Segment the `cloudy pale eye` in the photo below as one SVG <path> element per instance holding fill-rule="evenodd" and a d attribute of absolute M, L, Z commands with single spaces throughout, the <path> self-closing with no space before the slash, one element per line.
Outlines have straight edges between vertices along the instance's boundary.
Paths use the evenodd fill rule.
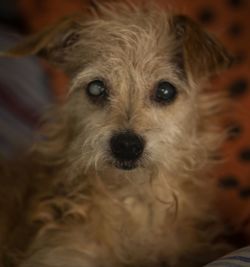
<path fill-rule="evenodd" d="M 108 99 L 108 90 L 105 84 L 102 80 L 94 80 L 88 84 L 86 88 L 86 92 L 90 99 L 94 104 L 103 105 L 105 104 L 107 99 Z"/>
<path fill-rule="evenodd" d="M 175 86 L 169 82 L 165 81 L 158 83 L 158 85 L 156 87 L 154 98 L 155 101 L 158 102 L 165 104 L 170 103 L 174 101 L 177 95 L 177 90 Z"/>
<path fill-rule="evenodd" d="M 105 84 L 100 80 L 97 80 L 90 82 L 87 87 L 87 93 L 90 95 L 88 96 L 95 97 L 100 97 L 106 95 L 107 92 Z"/>

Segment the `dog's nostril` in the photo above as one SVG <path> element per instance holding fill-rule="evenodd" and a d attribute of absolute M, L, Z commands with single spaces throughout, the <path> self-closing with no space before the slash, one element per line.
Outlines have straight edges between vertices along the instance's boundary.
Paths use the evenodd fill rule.
<path fill-rule="evenodd" d="M 130 132 L 125 132 L 127 133 L 122 133 L 114 135 L 111 139 L 111 150 L 115 158 L 119 160 L 136 160 L 142 155 L 144 148 L 144 143 L 143 138 L 135 134 Z"/>

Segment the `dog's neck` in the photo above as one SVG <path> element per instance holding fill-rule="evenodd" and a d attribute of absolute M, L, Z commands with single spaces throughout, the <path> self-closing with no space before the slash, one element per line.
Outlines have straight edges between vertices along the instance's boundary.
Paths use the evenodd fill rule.
<path fill-rule="evenodd" d="M 130 171 L 125 171 L 117 169 L 110 168 L 109 170 L 107 169 L 101 172 L 93 171 L 91 176 L 89 174 L 86 176 L 92 179 L 88 182 L 90 183 L 93 190 L 101 194 L 103 193 L 114 197 L 118 199 L 123 202 L 130 202 L 134 199 L 143 199 L 144 202 L 148 202 L 150 203 L 155 201 L 158 202 L 166 203 L 173 200 L 173 194 L 172 194 L 175 190 L 176 182 L 172 183 L 177 177 L 171 177 L 162 172 L 157 169 L 151 168 L 140 168 Z"/>

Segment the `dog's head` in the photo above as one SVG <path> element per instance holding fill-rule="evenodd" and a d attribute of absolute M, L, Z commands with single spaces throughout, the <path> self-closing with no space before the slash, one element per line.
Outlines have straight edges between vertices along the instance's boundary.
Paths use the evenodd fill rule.
<path fill-rule="evenodd" d="M 121 4 L 107 5 L 98 5 L 98 12 L 93 16 L 76 16 L 63 20 L 55 26 L 25 40 L 21 44 L 6 53 L 15 56 L 35 54 L 43 57 L 64 69 L 72 79 L 65 110 L 72 130 L 71 139 L 68 145 L 69 155 L 84 166 L 99 168 L 118 168 L 124 170 L 147 167 L 155 164 L 164 166 L 171 171 L 178 170 L 184 166 L 192 165 L 196 158 L 202 157 L 200 153 L 210 149 L 215 142 L 211 133 L 207 134 L 206 116 L 213 109 L 213 105 L 205 101 L 201 103 L 201 82 L 205 81 L 212 75 L 228 67 L 231 61 L 230 57 L 220 43 L 213 37 L 204 31 L 194 22 L 185 16 L 174 15 L 154 7 L 143 8 Z"/>

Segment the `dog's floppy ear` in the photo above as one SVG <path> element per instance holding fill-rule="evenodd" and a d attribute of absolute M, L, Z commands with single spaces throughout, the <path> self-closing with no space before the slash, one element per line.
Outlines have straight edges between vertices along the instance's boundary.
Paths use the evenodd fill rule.
<path fill-rule="evenodd" d="M 176 38 L 178 45 L 182 51 L 181 51 L 184 62 L 183 61 L 183 66 L 188 69 L 195 78 L 199 78 L 208 77 L 219 72 L 220 71 L 228 68 L 232 63 L 232 58 L 226 50 L 215 37 L 204 31 L 199 25 L 189 18 L 183 15 L 177 15 L 173 17 L 173 26 Z"/>
<path fill-rule="evenodd" d="M 77 44 L 80 38 L 80 34 L 81 26 L 79 18 L 76 16 L 73 17 L 65 18 L 52 27 L 47 28 L 36 34 L 30 36 L 21 40 L 19 44 L 12 48 L 6 51 L 0 53 L 1 56 L 18 57 L 31 55 L 35 55 L 40 56 L 50 61 L 55 64 L 62 64 L 69 59 L 69 53 Z"/>

